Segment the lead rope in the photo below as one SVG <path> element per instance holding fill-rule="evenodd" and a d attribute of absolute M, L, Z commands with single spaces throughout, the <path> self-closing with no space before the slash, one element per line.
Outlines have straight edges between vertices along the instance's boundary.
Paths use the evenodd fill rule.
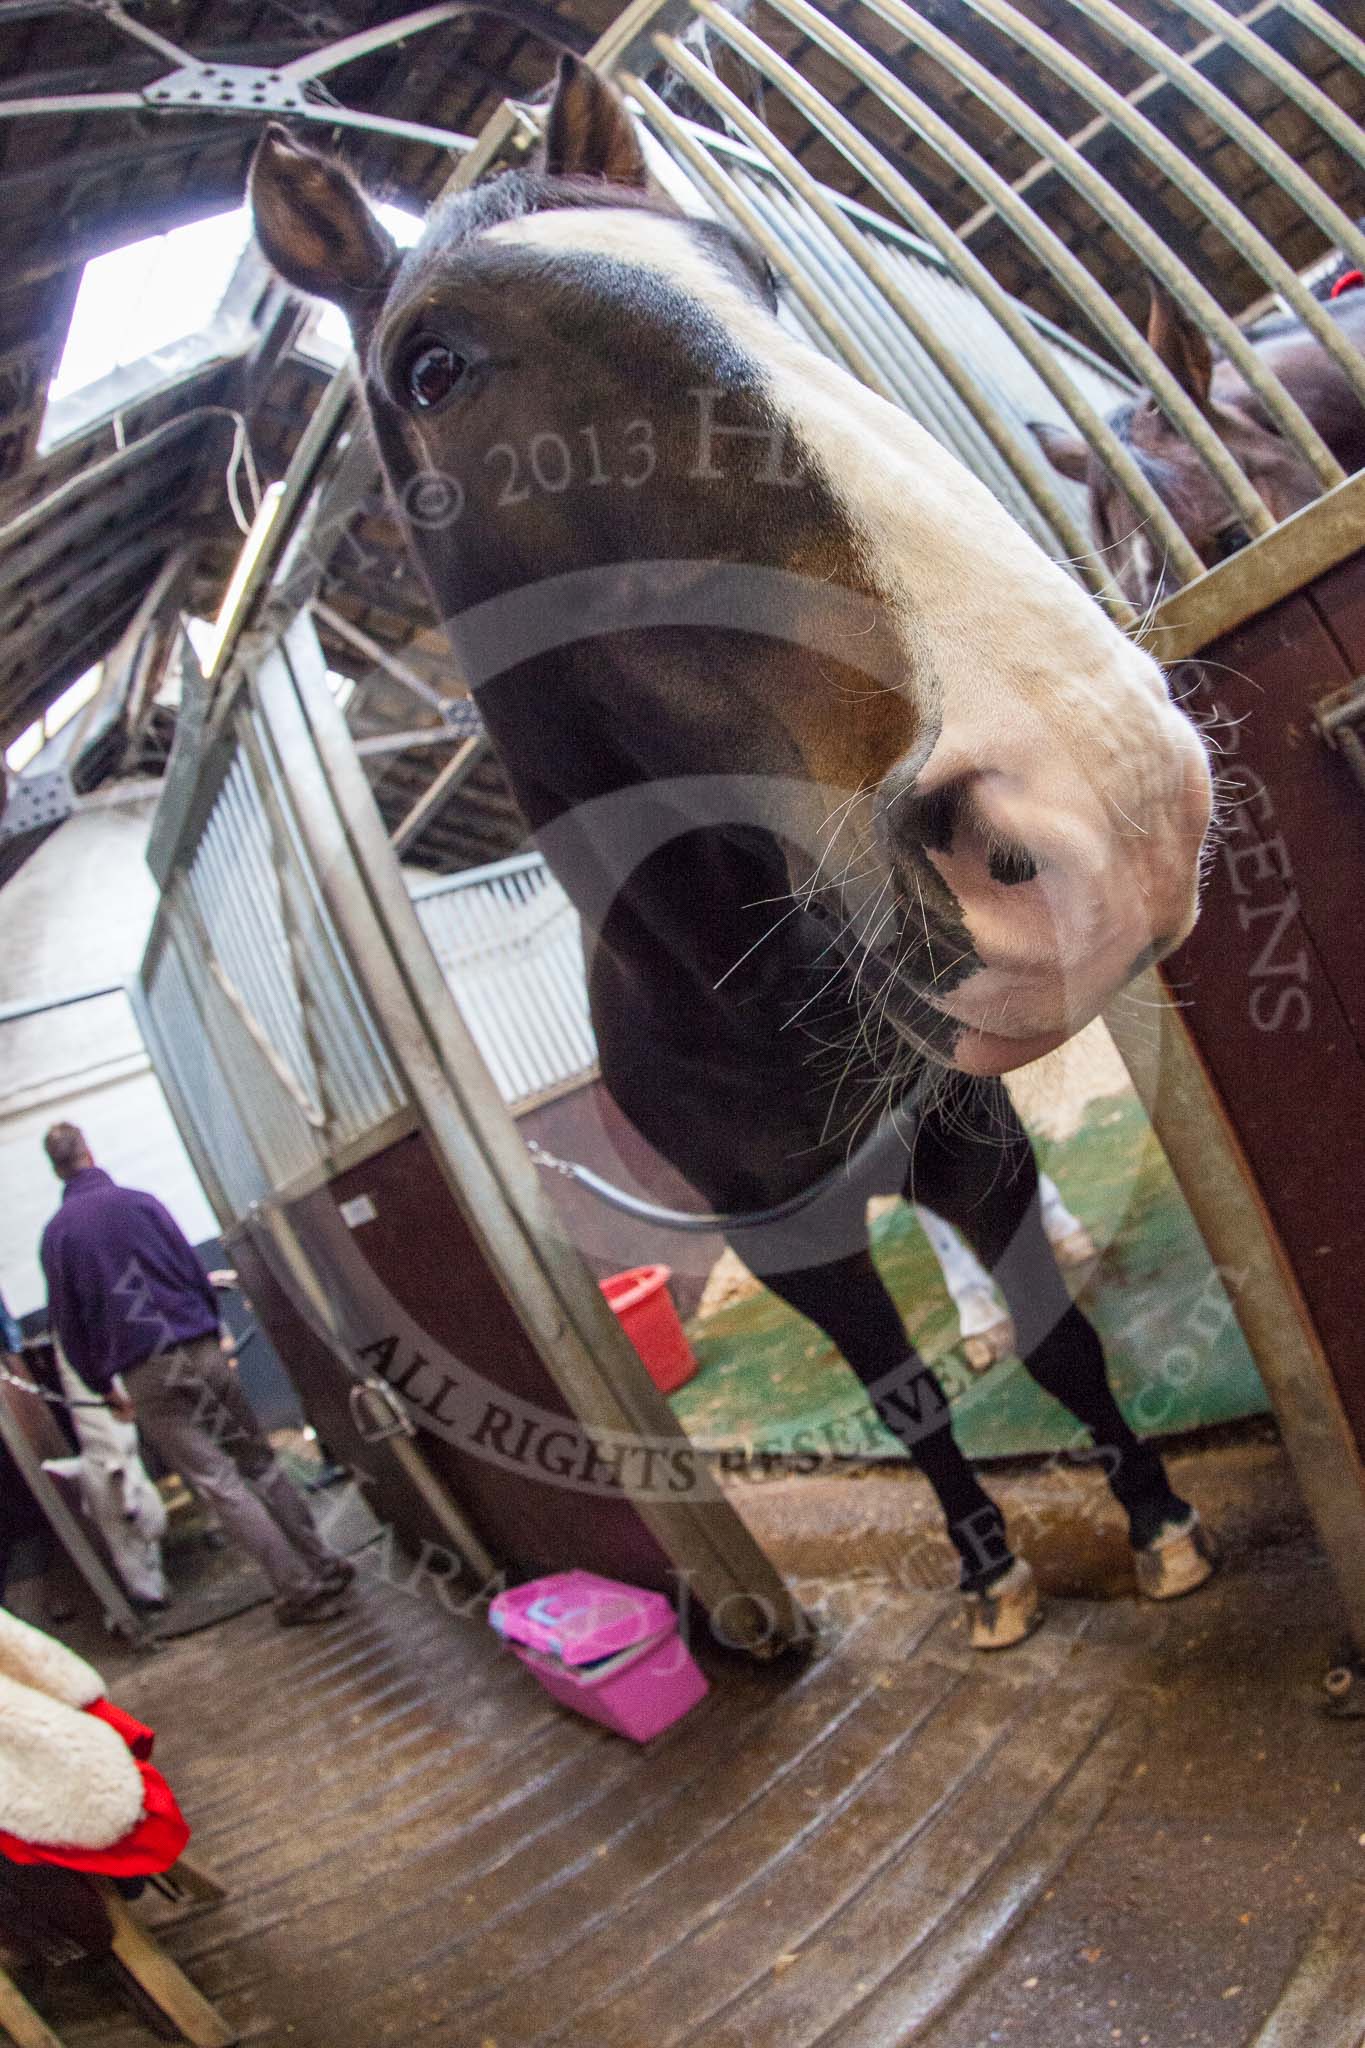
<path fill-rule="evenodd" d="M 838 1182 L 850 1182 L 892 1134 L 904 1145 L 905 1139 L 899 1127 L 902 1115 L 915 1109 L 928 1075 L 886 1113 L 850 1161 L 829 1171 L 806 1190 L 766 1209 L 740 1212 L 693 1212 L 667 1208 L 622 1190 L 582 1164 L 558 1157 L 534 1139 L 527 1140 L 527 1149 L 534 1163 L 544 1171 L 552 1172 L 583 1187 L 607 1205 L 638 1220 L 685 1233 L 730 1235 L 787 1221 L 824 1197 Z"/>
<path fill-rule="evenodd" d="M 50 1405 L 73 1409 L 97 1408 L 108 1409 L 110 1405 L 108 1401 L 93 1397 L 89 1399 L 69 1399 L 65 1396 L 56 1394 L 40 1385 L 17 1376 L 0 1360 L 0 1382 L 47 1401 Z"/>

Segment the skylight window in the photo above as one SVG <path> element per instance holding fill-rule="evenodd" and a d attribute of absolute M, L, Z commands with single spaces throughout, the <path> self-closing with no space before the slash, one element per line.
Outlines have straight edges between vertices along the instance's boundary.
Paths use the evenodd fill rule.
<path fill-rule="evenodd" d="M 103 675 L 103 661 L 90 667 L 52 703 L 41 717 L 24 730 L 5 752 L 5 761 L 14 774 L 22 773 L 38 756 L 46 743 L 57 735 L 97 694 Z"/>
<path fill-rule="evenodd" d="M 214 351 L 210 335 L 217 321 L 219 346 L 231 342 L 220 321 L 225 295 L 252 236 L 249 211 L 241 207 L 95 257 L 84 267 L 63 353 L 51 382 L 38 448 L 41 453 L 98 418 L 116 411 Z M 343 359 L 350 345 L 345 319 L 335 308 L 322 306 L 310 321 L 303 344 L 307 352 L 333 367 Z M 386 203 L 375 209 L 401 248 L 411 246 L 419 238 L 423 222 L 411 213 Z"/>
<path fill-rule="evenodd" d="M 246 208 L 238 208 L 106 253 L 89 261 L 84 268 L 63 354 L 48 391 L 52 402 L 86 388 L 115 369 L 131 364 L 209 326 L 248 241 L 249 223 Z"/>

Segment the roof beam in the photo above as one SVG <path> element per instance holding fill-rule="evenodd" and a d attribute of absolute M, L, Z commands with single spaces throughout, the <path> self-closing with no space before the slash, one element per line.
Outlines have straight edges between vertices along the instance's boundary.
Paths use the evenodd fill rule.
<path fill-rule="evenodd" d="M 448 737 L 453 713 L 450 700 L 444 697 L 428 682 L 417 674 L 403 660 L 352 623 L 345 615 L 321 598 L 316 598 L 310 607 L 316 620 L 439 714 L 445 724 Z"/>
<path fill-rule="evenodd" d="M 487 741 L 480 735 L 464 740 L 457 751 L 390 834 L 390 844 L 396 856 L 402 856 L 428 825 L 436 820 L 445 806 L 472 772 L 487 747 Z"/>
<path fill-rule="evenodd" d="M 1085 154 L 1104 148 L 1105 143 L 1124 141 L 1108 116 L 1099 114 L 1068 138 L 1071 147 Z M 1132 107 L 1142 110 L 1151 101 L 1179 95 L 1178 88 L 1166 77 L 1154 73 L 1124 97 Z M 1040 160 L 1012 182 L 1012 190 L 1027 198 L 1062 175 L 1056 164 Z M 1233 56 L 1231 45 L 1220 36 L 1210 35 L 1186 53 L 1186 62 L 1198 68 Z M 1239 19 L 1243 27 L 1260 28 L 1271 16 L 1288 11 L 1285 0 L 1261 0 Z M 988 204 L 979 208 L 958 230 L 961 239 L 968 242 L 998 216 L 995 207 Z"/>
<path fill-rule="evenodd" d="M 48 644 L 66 658 L 69 648 L 62 627 L 74 614 L 93 613 L 107 594 L 109 598 L 109 610 L 117 614 L 117 630 L 121 631 L 127 620 L 129 606 L 134 608 L 141 593 L 141 585 L 128 594 L 121 589 L 132 577 L 171 545 L 172 530 L 163 525 L 147 532 L 106 560 L 93 574 L 85 574 L 54 603 L 42 607 L 37 618 L 5 640 L 6 665 L 19 670 L 32 650 Z M 70 661 L 64 658 L 60 671 L 64 682 L 69 673 Z M 93 624 L 84 637 L 87 641 L 98 629 Z M 37 694 L 41 686 L 36 680 L 30 698 Z M 104 642 L 105 649 L 115 635 L 111 631 Z M 36 709 L 28 717 L 39 715 Z"/>
<path fill-rule="evenodd" d="M 459 735 L 446 726 L 401 729 L 390 733 L 379 733 L 357 738 L 355 744 L 357 755 L 367 759 L 382 759 L 413 750 L 439 746 L 447 746 L 459 743 Z"/>

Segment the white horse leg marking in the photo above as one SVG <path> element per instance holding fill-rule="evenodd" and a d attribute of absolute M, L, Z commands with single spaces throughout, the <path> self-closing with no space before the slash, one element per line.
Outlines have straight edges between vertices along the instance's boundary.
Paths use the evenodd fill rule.
<path fill-rule="evenodd" d="M 1066 1267 L 1084 1265 L 1097 1255 L 1097 1247 L 1087 1227 L 1067 1207 L 1054 1181 L 1046 1173 L 1039 1173 L 1041 1219 L 1044 1231 L 1060 1265 Z"/>
<path fill-rule="evenodd" d="M 955 1228 L 922 1203 L 914 1209 L 937 1260 L 958 1315 L 960 1336 L 969 1364 L 978 1370 L 1009 1354 L 1014 1347 L 1014 1328 L 992 1279 Z M 1067 1207 L 1055 1182 L 1044 1172 L 1039 1175 L 1041 1219 L 1046 1236 L 1063 1266 L 1083 1265 L 1095 1256 L 1096 1248 L 1087 1228 Z"/>
<path fill-rule="evenodd" d="M 958 1315 L 960 1338 L 967 1363 L 975 1370 L 982 1370 L 1012 1352 L 1016 1340 L 1011 1317 L 1001 1302 L 990 1276 L 957 1231 L 932 1210 L 917 1202 L 914 1210 L 936 1257 Z"/>

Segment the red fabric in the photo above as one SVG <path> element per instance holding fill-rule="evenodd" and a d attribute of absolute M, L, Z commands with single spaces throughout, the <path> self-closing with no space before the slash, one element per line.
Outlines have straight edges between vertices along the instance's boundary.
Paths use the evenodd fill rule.
<path fill-rule="evenodd" d="M 1358 269 L 1353 269 L 1342 275 L 1331 288 L 1330 298 L 1334 300 L 1349 290 L 1365 287 L 1365 273 Z"/>
<path fill-rule="evenodd" d="M 143 1813 L 136 1826 L 116 1842 L 102 1849 L 82 1849 L 30 1844 L 0 1829 L 0 1854 L 19 1864 L 49 1864 L 109 1877 L 138 1877 L 159 1873 L 171 1867 L 183 1853 L 191 1833 L 165 1778 L 146 1761 L 155 1739 L 153 1731 L 104 1699 L 84 1710 L 115 1728 L 138 1761 L 143 1787 Z"/>
<path fill-rule="evenodd" d="M 142 1762 L 150 1760 L 155 1740 L 155 1732 L 107 1699 L 101 1697 L 84 1710 L 93 1717 L 105 1721 L 123 1738 L 136 1759 Z"/>

